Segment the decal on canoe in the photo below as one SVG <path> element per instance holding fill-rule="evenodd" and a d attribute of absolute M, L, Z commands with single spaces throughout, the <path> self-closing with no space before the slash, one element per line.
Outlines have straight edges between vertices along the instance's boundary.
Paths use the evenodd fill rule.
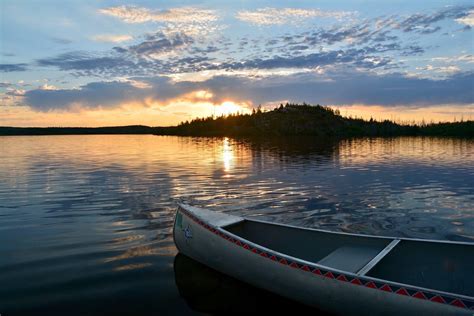
<path fill-rule="evenodd" d="M 191 227 L 188 225 L 184 230 L 183 228 L 184 235 L 186 239 L 186 241 L 187 241 L 193 237 Z"/>
<path fill-rule="evenodd" d="M 408 296 L 418 299 L 426 300 L 437 303 L 444 304 L 466 309 L 474 310 L 474 300 L 469 300 L 452 296 L 421 290 L 415 287 L 401 286 L 394 284 L 376 281 L 362 277 L 338 272 L 334 271 L 326 270 L 319 266 L 313 266 L 297 262 L 273 253 L 265 249 L 250 245 L 240 238 L 240 240 L 228 234 L 223 230 L 217 227 L 214 227 L 204 222 L 187 210 L 180 208 L 181 211 L 192 220 L 210 232 L 226 240 L 255 254 L 278 263 L 323 277 L 333 279 L 340 282 L 348 282 L 357 286 L 362 286 L 382 291 L 389 292 L 399 295 Z M 185 233 L 186 240 L 189 240 L 186 236 L 186 230 L 182 229 Z M 189 229 L 190 237 L 192 239 L 192 233 Z"/>

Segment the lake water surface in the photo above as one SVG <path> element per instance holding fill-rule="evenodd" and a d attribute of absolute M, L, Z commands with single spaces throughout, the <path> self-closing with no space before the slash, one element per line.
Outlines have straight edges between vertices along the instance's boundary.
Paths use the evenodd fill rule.
<path fill-rule="evenodd" d="M 264 140 L 237 140 L 225 138 L 200 138 L 139 135 L 0 137 L 0 315 L 91 314 L 180 315 L 233 310 L 249 311 L 269 308 L 261 302 L 276 302 L 270 294 L 251 288 L 208 270 L 191 260 L 178 256 L 171 235 L 176 202 L 182 201 L 219 211 L 301 226 L 358 233 L 474 242 L 474 141 L 442 138 L 423 138 L 363 139 L 334 141 L 299 138 Z M 283 300 L 277 306 L 292 304 Z M 234 304 L 245 300 L 248 304 Z M 302 310 L 306 307 L 294 305 Z"/>

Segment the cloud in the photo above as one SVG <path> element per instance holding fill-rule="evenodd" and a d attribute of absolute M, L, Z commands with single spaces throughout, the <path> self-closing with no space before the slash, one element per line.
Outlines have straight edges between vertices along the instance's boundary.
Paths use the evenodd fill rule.
<path fill-rule="evenodd" d="M 300 69 L 304 71 L 308 68 L 313 68 L 330 65 L 349 65 L 362 68 L 371 69 L 396 66 L 393 57 L 380 55 L 392 51 L 398 51 L 404 55 L 421 53 L 423 49 L 418 46 L 409 46 L 405 47 L 392 43 L 387 44 L 379 43 L 358 48 L 332 50 L 310 53 L 309 45 L 299 44 L 291 44 L 272 57 L 263 58 L 259 57 L 247 58 L 242 58 L 238 61 L 231 56 L 225 55 L 225 60 L 208 57 L 208 54 L 218 51 L 220 49 L 210 45 L 203 49 L 196 49 L 194 39 L 184 34 L 176 34 L 167 36 L 161 32 L 146 36 L 145 41 L 128 47 L 114 47 L 115 52 L 107 56 L 95 56 L 85 52 L 71 52 L 59 55 L 55 57 L 36 60 L 40 66 L 54 66 L 66 71 L 75 71 L 76 75 L 96 76 L 100 75 L 112 77 L 143 76 L 154 74 L 169 75 L 194 72 L 225 70 L 247 70 Z"/>
<path fill-rule="evenodd" d="M 169 77 L 173 79 L 174 82 L 179 82 L 188 81 L 196 83 L 197 82 L 202 82 L 210 79 L 214 77 L 228 76 L 249 78 L 252 79 L 259 79 L 278 76 L 282 77 L 309 72 L 320 74 L 324 74 L 325 70 L 324 67 L 318 67 L 314 68 L 285 68 L 263 69 L 224 69 L 208 70 L 197 72 L 178 73 L 169 75 Z"/>
<path fill-rule="evenodd" d="M 24 63 L 19 63 L 17 64 L 0 64 L 0 72 L 18 72 L 25 71 L 27 70 L 26 66 L 28 65 Z"/>
<path fill-rule="evenodd" d="M 225 63 L 216 67 L 226 69 L 263 69 L 286 68 L 313 68 L 318 66 L 335 65 L 333 64 L 349 63 L 359 67 L 370 68 L 375 68 L 384 66 L 391 62 L 391 59 L 387 57 L 380 57 L 371 55 L 364 49 L 350 49 L 346 50 L 338 50 L 309 54 L 301 56 L 296 56 L 284 57 L 278 56 L 267 59 L 262 59 L 258 58 L 241 62 Z"/>
<path fill-rule="evenodd" d="M 118 82 L 120 81 L 90 83 L 77 89 L 44 90 L 40 89 L 31 90 L 24 93 L 24 103 L 37 111 L 68 110 L 78 107 L 93 108 L 112 108 L 128 103 L 137 103 L 147 106 L 148 104 L 169 102 L 180 99 L 195 101 L 200 98 L 199 91 L 205 91 L 206 102 L 221 103 L 228 100 L 250 104 L 257 104 L 284 100 L 332 105 L 362 104 L 371 105 L 418 107 L 445 104 L 458 104 L 473 105 L 474 95 L 471 88 L 474 77 L 474 72 L 458 73 L 441 80 L 411 77 L 400 74 L 391 74 L 377 75 L 370 72 L 350 71 L 339 73 L 328 73 L 325 78 L 313 73 L 298 74 L 284 77 L 277 76 L 254 79 L 241 77 L 219 76 L 200 82 L 192 82 L 186 81 L 174 82 L 164 77 L 147 77 L 133 78 L 134 82 Z"/>
<path fill-rule="evenodd" d="M 416 55 L 424 52 L 423 48 L 415 43 L 411 43 L 404 46 L 399 37 L 393 34 L 391 29 L 385 29 L 384 27 L 376 26 L 378 20 L 373 21 L 367 21 L 351 25 L 336 25 L 329 28 L 320 28 L 313 31 L 292 35 L 286 35 L 266 42 L 266 46 L 269 47 L 279 44 L 284 47 L 290 46 L 290 51 L 294 48 L 300 48 L 304 50 L 324 47 L 329 50 L 328 46 L 343 45 L 349 47 L 355 47 L 359 45 L 368 45 L 364 47 L 368 52 L 377 53 L 383 53 L 391 51 L 399 51 L 401 55 Z"/>
<path fill-rule="evenodd" d="M 399 22 L 395 21 L 391 21 L 391 25 L 405 32 L 413 32 L 423 34 L 430 34 L 439 31 L 442 27 L 432 25 L 446 19 L 453 19 L 458 22 L 468 25 L 468 24 L 471 19 L 470 17 L 472 13 L 472 6 L 452 6 L 435 12 L 430 14 L 414 14 L 403 20 Z M 465 23 L 459 21 L 459 20 L 469 22 Z"/>
<path fill-rule="evenodd" d="M 273 70 L 291 69 L 287 74 L 294 74 L 298 68 L 303 72 L 318 67 L 335 66 L 377 70 L 378 72 L 408 67 L 413 71 L 416 66 L 407 62 L 406 56 L 416 56 L 424 53 L 429 48 L 421 45 L 423 36 L 437 31 L 439 21 L 449 18 L 455 19 L 466 16 L 469 7 L 447 7 L 432 13 L 414 14 L 404 18 L 397 15 L 340 23 L 321 28 L 315 28 L 294 34 L 288 32 L 283 35 L 258 38 L 248 36 L 231 40 L 225 37 L 199 38 L 176 26 L 172 31 L 165 29 L 160 29 L 154 33 L 138 37 L 142 41 L 129 45 L 117 46 L 106 52 L 99 54 L 92 52 L 70 52 L 48 58 L 37 59 L 37 65 L 55 67 L 64 71 L 71 71 L 74 76 L 99 76 L 107 79 L 128 78 L 133 76 L 172 75 L 202 72 L 220 73 L 227 71 L 240 75 L 254 70 L 260 74 L 252 77 L 272 75 Z M 130 23 L 157 22 L 166 24 L 178 22 L 176 17 L 185 12 L 191 14 L 187 7 L 165 10 L 153 10 L 137 7 L 122 6 L 102 9 L 102 13 L 115 16 Z M 281 18 L 275 17 L 274 22 L 289 17 L 293 20 L 298 16 L 306 17 L 325 16 L 340 17 L 347 13 L 340 11 L 330 12 L 318 10 L 264 8 L 252 11 L 262 16 L 279 14 Z M 415 32 L 415 36 L 407 36 L 406 32 Z M 186 18 L 185 23 L 195 23 Z M 436 69 L 432 67 L 431 72 L 436 74 Z M 194 8 L 198 15 L 200 9 Z M 214 20 L 208 17 L 202 20 Z"/>
<path fill-rule="evenodd" d="M 130 74 L 130 71 L 138 72 L 144 64 L 139 65 L 135 62 L 126 57 L 120 55 L 102 56 L 98 57 L 86 52 L 77 51 L 62 54 L 49 58 L 38 59 L 36 63 L 40 66 L 56 67 L 65 71 L 78 71 L 74 74 L 85 76 L 95 76 L 99 75 L 108 76 L 117 76 Z"/>
<path fill-rule="evenodd" d="M 38 89 L 27 91 L 24 100 L 26 104 L 39 111 L 58 110 L 66 110 L 76 106 L 101 108 L 114 107 L 122 103 L 139 99 L 139 93 L 140 89 L 136 88 L 129 83 L 123 82 L 96 82 L 85 85 L 78 89 L 58 89 L 54 90 L 44 89 Z"/>
<path fill-rule="evenodd" d="M 105 42 L 118 43 L 128 41 L 132 39 L 133 39 L 133 37 L 129 35 L 121 35 L 115 34 L 117 35 L 111 34 L 100 34 L 102 35 L 97 35 L 92 37 L 93 40 L 96 41 L 101 42 Z"/>
<path fill-rule="evenodd" d="M 312 32 L 307 35 L 303 38 L 304 43 L 311 45 L 320 45 L 325 44 L 332 45 L 338 43 L 344 42 L 352 44 L 361 43 L 365 43 L 372 39 L 378 33 L 371 31 L 369 23 L 366 22 L 356 25 L 343 26 L 339 25 L 326 29 L 322 28 Z M 388 39 L 387 38 L 376 40 L 380 42 Z"/>
<path fill-rule="evenodd" d="M 461 104 L 472 105 L 474 101 L 474 94 L 471 89 L 474 78 L 474 73 L 459 73 L 443 80 L 437 80 L 407 77 L 401 74 L 391 74 L 379 75 L 363 72 L 349 72 L 336 75 L 327 80 L 322 80 L 317 76 L 306 74 L 287 77 L 283 80 L 276 78 L 270 78 L 258 81 L 239 78 L 213 78 L 203 85 L 216 96 L 227 94 L 226 96 L 232 100 L 250 100 L 255 104 L 283 100 L 287 100 L 295 102 L 306 102 L 330 105 L 360 104 L 373 105 L 417 107 L 444 104 Z M 238 91 L 232 92 L 228 90 L 232 86 L 239 86 Z"/>
<path fill-rule="evenodd" d="M 159 22 L 165 22 L 180 23 L 185 22 L 192 23 L 201 21 L 202 22 L 214 21 L 217 20 L 217 16 L 214 10 L 208 10 L 191 7 L 172 8 L 167 10 L 152 10 L 135 6 L 120 6 L 116 7 L 110 7 L 99 10 L 101 13 L 119 18 L 125 22 L 130 23 Z"/>
<path fill-rule="evenodd" d="M 364 48 L 373 53 L 382 53 L 390 51 L 402 51 L 408 54 L 411 52 L 416 53 L 424 52 L 422 48 L 414 44 L 402 47 L 403 43 L 398 36 L 391 34 L 392 30 L 388 30 L 376 27 L 374 21 L 366 21 L 359 24 L 346 26 L 347 25 L 337 25 L 327 29 L 321 28 L 310 32 L 304 35 L 293 38 L 289 37 L 284 38 L 283 40 L 292 44 L 305 44 L 311 47 L 319 47 L 337 45 L 343 45 L 349 47 L 356 47 L 359 45 L 368 45 Z M 415 47 L 417 48 L 415 52 Z"/>
<path fill-rule="evenodd" d="M 5 95 L 16 97 L 20 97 L 24 96 L 25 90 L 21 89 L 17 89 L 11 88 L 13 89 L 7 89 L 10 90 L 6 92 Z"/>
<path fill-rule="evenodd" d="M 111 7 L 98 10 L 100 13 L 111 16 L 116 17 L 122 20 L 127 23 L 143 23 L 155 20 L 159 16 L 152 13 L 149 9 L 133 6 L 119 6 L 115 7 Z"/>
<path fill-rule="evenodd" d="M 354 44 L 358 44 L 393 41 L 399 41 L 400 37 L 393 34 L 394 31 L 411 32 L 417 33 L 423 35 L 431 34 L 440 31 L 441 27 L 435 24 L 443 20 L 453 18 L 468 18 L 473 11 L 467 11 L 471 7 L 456 6 L 440 10 L 433 13 L 423 14 L 413 14 L 405 18 L 395 15 L 391 16 L 360 21 L 356 24 L 351 23 L 347 25 L 336 25 L 329 28 L 322 28 L 308 33 L 303 36 L 304 42 L 311 45 L 316 45 L 327 44 L 331 45 L 339 43 Z"/>
<path fill-rule="evenodd" d="M 166 37 L 161 32 L 148 37 L 141 43 L 127 47 L 115 47 L 116 54 L 111 54 L 107 56 L 96 57 L 85 52 L 72 52 L 59 55 L 55 57 L 36 60 L 40 66 L 54 66 L 66 71 L 75 71 L 74 75 L 89 76 L 125 77 L 136 76 L 145 76 L 154 74 L 171 75 L 201 72 L 231 71 L 240 73 L 244 70 L 267 70 L 270 75 L 272 70 L 279 69 L 280 73 L 284 73 L 286 68 L 288 74 L 295 73 L 298 68 L 302 72 L 315 68 L 325 66 L 350 66 L 368 69 L 374 69 L 400 67 L 394 58 L 389 56 L 384 56 L 387 52 L 398 51 L 402 55 L 413 55 L 423 52 L 422 48 L 416 45 L 404 47 L 394 43 L 386 44 L 379 43 L 358 48 L 332 50 L 310 53 L 308 45 L 289 45 L 279 54 L 266 58 L 255 57 L 246 59 L 242 58 L 238 61 L 231 56 L 227 56 L 226 61 L 209 57 L 207 51 L 213 52 L 218 50 L 211 46 L 203 50 L 187 48 L 194 43 L 193 39 L 185 35 L 178 34 Z M 199 55 L 187 55 L 185 49 Z M 259 71 L 259 75 L 264 74 Z"/>
<path fill-rule="evenodd" d="M 185 34 L 175 34 L 167 36 L 161 32 L 155 33 L 157 34 L 147 36 L 145 41 L 133 46 L 128 47 L 128 51 L 136 54 L 140 56 L 154 57 L 159 57 L 160 54 L 164 53 L 168 53 L 176 50 L 194 42 L 193 38 L 190 37 Z"/>
<path fill-rule="evenodd" d="M 119 77 L 142 76 L 149 74 L 166 74 L 178 71 L 184 71 L 195 70 L 200 64 L 205 62 L 209 58 L 201 56 L 194 56 L 180 57 L 187 54 L 182 50 L 195 42 L 194 39 L 184 34 L 175 34 L 166 36 L 161 31 L 155 34 L 146 36 L 144 41 L 135 45 L 120 47 L 114 47 L 111 51 L 106 54 L 101 56 L 91 52 L 78 51 L 74 51 L 47 58 L 35 60 L 37 65 L 47 67 L 56 67 L 61 70 L 66 71 L 72 71 L 75 76 L 96 76 Z"/>
<path fill-rule="evenodd" d="M 73 41 L 69 39 L 62 38 L 56 37 L 54 37 L 50 39 L 52 40 L 52 41 L 58 44 L 67 45 L 67 44 L 71 44 Z"/>
<path fill-rule="evenodd" d="M 457 62 L 474 63 L 474 55 L 468 54 L 464 55 L 444 57 L 435 57 L 431 58 L 431 60 L 437 62 L 450 63 Z"/>
<path fill-rule="evenodd" d="M 0 82 L 0 88 L 8 88 L 13 86 L 13 84 L 9 82 Z"/>
<path fill-rule="evenodd" d="M 463 24 L 467 26 L 474 27 L 474 10 L 470 10 L 467 15 L 465 15 L 454 20 L 457 22 L 461 24 Z"/>
<path fill-rule="evenodd" d="M 153 22 L 163 24 L 166 28 L 166 32 L 173 33 L 177 31 L 183 33 L 190 35 L 205 35 L 217 29 L 215 23 L 219 18 L 215 10 L 203 9 L 192 7 L 185 7 L 173 8 L 165 10 L 149 10 L 151 9 L 135 6 L 118 6 L 99 9 L 100 13 L 118 18 L 127 23 L 138 23 Z"/>
<path fill-rule="evenodd" d="M 56 86 L 45 83 L 46 84 L 44 84 L 39 88 L 42 90 L 58 90 L 58 88 Z"/>
<path fill-rule="evenodd" d="M 245 10 L 240 11 L 236 14 L 236 18 L 242 21 L 258 25 L 278 25 L 290 23 L 300 23 L 305 19 L 320 17 L 321 18 L 331 18 L 340 19 L 349 17 L 355 14 L 354 12 L 338 11 L 324 11 L 317 9 L 307 9 L 285 8 L 273 8 L 267 7 L 254 10 L 255 11 Z"/>
<path fill-rule="evenodd" d="M 45 89 L 41 88 L 28 91 L 24 94 L 24 103 L 38 111 L 63 110 L 69 110 L 77 108 L 108 108 L 117 107 L 125 103 L 140 103 L 145 105 L 147 99 L 156 100 L 166 100 L 188 92 L 185 86 L 177 85 L 172 85 L 169 78 L 158 77 L 156 78 L 137 78 L 133 80 L 126 81 L 96 82 L 86 84 L 77 89 Z"/>
<path fill-rule="evenodd" d="M 429 65 L 429 64 L 423 67 L 418 67 L 415 69 L 420 70 L 427 71 L 445 74 L 451 74 L 456 73 L 461 71 L 461 69 L 459 67 L 455 66 L 437 66 Z"/>

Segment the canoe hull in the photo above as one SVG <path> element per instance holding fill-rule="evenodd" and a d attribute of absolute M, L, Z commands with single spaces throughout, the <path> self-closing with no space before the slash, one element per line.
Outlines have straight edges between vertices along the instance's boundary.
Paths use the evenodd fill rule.
<path fill-rule="evenodd" d="M 315 307 L 321 310 L 343 315 L 473 315 L 472 311 L 444 304 L 435 303 L 430 301 L 373 289 L 309 272 L 271 260 L 263 254 L 249 250 L 229 240 L 216 229 L 192 214 L 180 208 L 176 217 L 181 219 L 175 221 L 173 234 L 176 246 L 180 252 L 216 270 L 255 286 Z"/>

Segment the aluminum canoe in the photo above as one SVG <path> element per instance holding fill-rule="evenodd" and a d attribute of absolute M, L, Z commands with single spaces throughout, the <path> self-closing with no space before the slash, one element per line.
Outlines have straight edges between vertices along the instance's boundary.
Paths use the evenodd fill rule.
<path fill-rule="evenodd" d="M 297 227 L 244 218 L 179 203 L 175 218 L 173 233 L 175 244 L 180 252 L 218 271 L 255 286 L 335 314 L 349 315 L 474 315 L 474 243 L 382 237 L 324 231 Z"/>

